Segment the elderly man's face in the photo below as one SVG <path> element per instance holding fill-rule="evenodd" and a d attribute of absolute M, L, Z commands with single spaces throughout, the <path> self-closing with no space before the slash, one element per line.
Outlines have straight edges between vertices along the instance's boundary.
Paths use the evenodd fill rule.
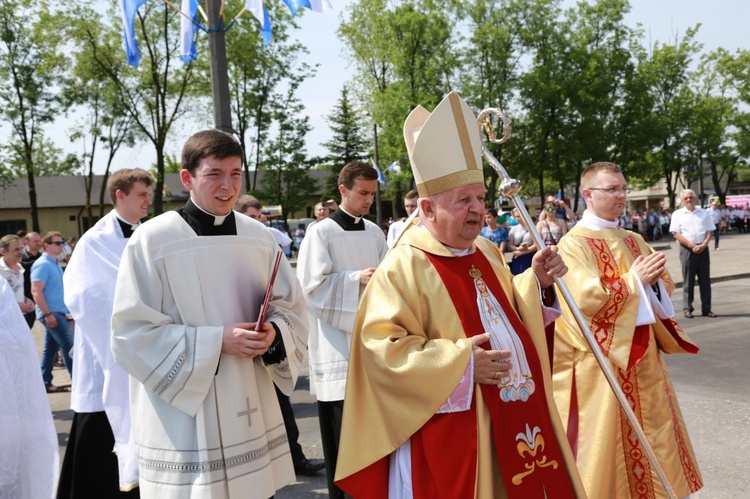
<path fill-rule="evenodd" d="M 689 191 L 682 194 L 681 198 L 683 206 L 684 206 L 690 211 L 694 211 L 696 202 L 695 195 Z"/>
<path fill-rule="evenodd" d="M 483 221 L 485 213 L 485 188 L 483 184 L 476 183 L 455 188 L 430 197 L 430 207 L 425 214 L 423 222 L 438 240 L 448 246 L 459 249 L 468 249 L 479 234 L 483 226 Z"/>
<path fill-rule="evenodd" d="M 322 220 L 328 217 L 329 215 L 329 208 L 324 205 L 320 204 L 315 208 L 314 212 L 315 216 L 318 221 Z"/>

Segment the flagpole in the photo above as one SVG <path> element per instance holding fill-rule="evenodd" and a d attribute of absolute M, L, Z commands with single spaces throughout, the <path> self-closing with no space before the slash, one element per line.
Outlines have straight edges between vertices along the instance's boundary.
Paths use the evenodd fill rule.
<path fill-rule="evenodd" d="M 210 68 L 214 122 L 215 128 L 230 133 L 234 133 L 231 120 L 230 95 L 229 91 L 225 36 L 222 26 L 222 0 L 207 0 L 206 11 L 208 18 L 208 35 L 210 58 Z"/>
<path fill-rule="evenodd" d="M 380 180 L 378 180 L 376 188 L 375 200 L 376 208 L 376 218 L 377 226 L 382 229 L 382 220 L 381 197 L 381 193 Z M 378 142 L 377 129 L 377 125 L 373 120 L 374 147 L 374 159 L 375 165 L 379 165 L 378 160 Z"/>

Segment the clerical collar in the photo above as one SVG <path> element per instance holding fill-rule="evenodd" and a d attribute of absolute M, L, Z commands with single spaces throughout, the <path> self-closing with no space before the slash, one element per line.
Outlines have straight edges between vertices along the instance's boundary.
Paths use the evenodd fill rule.
<path fill-rule="evenodd" d="M 190 198 L 187 203 L 182 207 L 176 210 L 194 231 L 200 236 L 236 235 L 236 223 L 233 210 L 224 216 L 218 216 L 211 214 L 204 210 L 194 203 Z"/>
<path fill-rule="evenodd" d="M 581 219 L 578 223 L 585 228 L 593 230 L 615 229 L 619 228 L 619 222 L 617 219 L 613 221 L 606 220 L 596 216 L 588 210 L 585 210 Z"/>
<path fill-rule="evenodd" d="M 135 230 L 140 224 L 140 220 L 137 224 L 133 224 L 122 217 L 120 215 L 115 208 L 115 215 L 116 219 L 120 226 L 123 233 L 124 238 L 130 238 Z"/>
<path fill-rule="evenodd" d="M 338 208 L 329 218 L 334 221 L 346 231 L 350 231 L 365 230 L 365 225 L 362 219 L 364 217 L 356 217 L 347 212 L 339 206 Z"/>

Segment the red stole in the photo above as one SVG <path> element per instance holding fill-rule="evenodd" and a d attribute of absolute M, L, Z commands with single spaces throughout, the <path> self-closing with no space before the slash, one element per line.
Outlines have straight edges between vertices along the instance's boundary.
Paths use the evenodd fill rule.
<path fill-rule="evenodd" d="M 474 254 L 459 258 L 427 255 L 443 280 L 468 338 L 484 332 L 477 304 L 477 294 L 470 271 L 473 267 L 480 272 L 489 289 L 497 299 L 522 343 L 535 382 L 535 391 L 527 401 L 501 402 L 498 388 L 494 385 L 481 385 L 483 399 L 491 414 L 493 439 L 505 486 L 510 498 L 532 499 L 550 497 L 558 499 L 575 498 L 575 493 L 550 418 L 539 357 L 531 338 L 507 298 L 488 259 L 478 249 Z M 469 411 L 433 415 L 410 439 L 413 493 L 415 498 L 470 498 L 475 496 L 477 460 L 477 432 L 476 405 L 473 400 Z M 389 455 L 361 470 L 337 482 L 338 486 L 355 498 L 387 498 Z"/>
<path fill-rule="evenodd" d="M 474 254 L 458 258 L 427 255 L 443 281 L 459 316 L 467 338 L 485 332 L 477 303 L 477 289 L 474 282 L 478 274 L 501 306 L 523 346 L 527 362 L 535 382 L 535 390 L 525 402 L 520 400 L 507 402 L 501 401 L 498 387 L 493 385 L 480 385 L 483 399 L 491 415 L 493 440 L 508 497 L 529 499 L 551 497 L 559 498 L 576 497 L 552 423 L 546 397 L 540 360 L 534 343 L 507 297 L 490 263 L 479 249 Z M 462 413 L 436 415 L 420 430 L 417 442 L 412 436 L 412 462 L 415 497 L 423 497 L 418 493 L 427 482 L 446 481 L 437 490 L 438 494 L 449 483 L 460 478 L 470 478 L 476 471 L 476 445 L 472 438 L 476 439 L 476 406 L 472 402 L 472 410 Z M 465 464 L 459 476 L 454 470 L 444 469 L 445 475 L 433 475 L 422 478 L 414 456 L 421 450 L 414 445 L 420 441 L 445 443 L 447 439 L 452 445 L 442 450 L 441 457 L 455 453 L 460 454 Z M 458 433 L 444 426 L 442 422 L 446 417 L 461 417 L 471 429 L 451 439 L 452 434 Z M 459 494 L 439 494 L 443 497 L 473 497 L 474 480 L 466 480 L 466 489 Z M 489 342 L 483 348 L 490 349 Z"/>

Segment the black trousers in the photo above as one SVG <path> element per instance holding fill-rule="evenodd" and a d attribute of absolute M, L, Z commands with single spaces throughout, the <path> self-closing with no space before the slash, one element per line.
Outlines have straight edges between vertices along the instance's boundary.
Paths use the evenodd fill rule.
<path fill-rule="evenodd" d="M 105 412 L 74 413 L 72 424 L 62 465 L 57 495 L 57 499 L 77 499 L 140 498 L 138 486 L 127 492 L 120 491 L 117 458 L 113 452 L 114 444 L 114 436 Z"/>
<path fill-rule="evenodd" d="M 701 310 L 704 314 L 711 311 L 710 263 L 710 252 L 707 248 L 701 253 L 698 254 L 694 253 L 687 247 L 680 245 L 680 259 L 682 268 L 683 284 L 683 310 L 693 312 L 694 289 L 696 277 L 697 277 L 699 284 L 701 304 Z"/>
<path fill-rule="evenodd" d="M 322 444 L 325 459 L 326 471 L 329 493 L 329 497 L 333 499 L 342 499 L 348 496 L 334 484 L 334 477 L 336 466 L 341 432 L 341 428 L 344 400 L 340 401 L 324 402 L 318 400 L 318 410 Z"/>
<path fill-rule="evenodd" d="M 301 446 L 298 442 L 299 436 L 299 430 L 297 426 L 294 414 L 289 396 L 284 395 L 274 384 L 278 401 L 282 414 L 285 428 L 288 438 L 292 460 L 296 467 L 305 457 Z"/>

